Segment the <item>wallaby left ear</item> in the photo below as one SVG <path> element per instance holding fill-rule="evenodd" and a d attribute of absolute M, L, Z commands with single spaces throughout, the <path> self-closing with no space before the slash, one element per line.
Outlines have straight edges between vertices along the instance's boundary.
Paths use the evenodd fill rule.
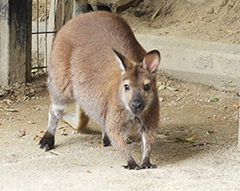
<path fill-rule="evenodd" d="M 161 59 L 160 52 L 157 50 L 153 50 L 149 52 L 148 52 L 144 58 L 143 61 L 143 68 L 147 69 L 149 72 L 153 74 L 154 73 L 156 73 Z"/>

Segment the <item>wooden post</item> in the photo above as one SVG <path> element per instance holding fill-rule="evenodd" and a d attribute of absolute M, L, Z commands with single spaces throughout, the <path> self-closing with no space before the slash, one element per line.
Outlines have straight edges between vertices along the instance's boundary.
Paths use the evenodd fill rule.
<path fill-rule="evenodd" d="M 58 31 L 62 26 L 66 24 L 66 22 L 70 20 L 72 17 L 73 8 L 73 4 L 72 4 L 73 2 L 68 0 L 64 0 L 62 1 L 56 1 L 57 4 L 55 12 L 55 30 L 57 30 Z"/>
<path fill-rule="evenodd" d="M 26 44 L 27 24 L 27 20 L 28 8 L 25 0 L 1 0 L 0 3 L 0 47 L 1 51 L 0 56 L 1 67 L 0 68 L 0 86 L 7 86 L 11 85 L 15 83 L 21 83 L 26 82 L 26 50 L 27 46 Z"/>

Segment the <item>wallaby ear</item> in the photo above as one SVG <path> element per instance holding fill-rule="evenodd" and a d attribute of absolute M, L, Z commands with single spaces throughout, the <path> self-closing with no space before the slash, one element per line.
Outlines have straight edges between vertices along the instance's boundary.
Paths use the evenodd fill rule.
<path fill-rule="evenodd" d="M 148 52 L 144 58 L 143 61 L 143 68 L 147 69 L 150 73 L 156 73 L 161 59 L 160 52 L 157 50 L 153 50 L 149 52 Z"/>
<path fill-rule="evenodd" d="M 112 49 L 114 52 L 116 56 L 116 60 L 118 64 L 120 69 L 121 69 L 122 72 L 125 72 L 126 71 L 128 67 L 127 63 L 128 63 L 125 57 L 120 53 L 114 49 L 112 47 Z"/>

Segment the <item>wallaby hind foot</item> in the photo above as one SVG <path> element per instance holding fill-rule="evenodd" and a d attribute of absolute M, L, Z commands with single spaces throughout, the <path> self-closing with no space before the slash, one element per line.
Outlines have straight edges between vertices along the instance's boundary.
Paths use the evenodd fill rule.
<path fill-rule="evenodd" d="M 67 113 L 63 113 L 61 117 L 61 120 L 68 124 L 72 127 L 79 132 L 80 132 L 86 127 L 89 120 L 89 118 L 85 113 L 79 106 L 79 105 L 76 104 L 76 113 L 74 114 Z"/>

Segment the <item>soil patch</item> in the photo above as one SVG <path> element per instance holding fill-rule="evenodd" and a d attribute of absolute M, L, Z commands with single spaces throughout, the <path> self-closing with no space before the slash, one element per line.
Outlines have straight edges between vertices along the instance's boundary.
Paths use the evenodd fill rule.
<path fill-rule="evenodd" d="M 201 4 L 189 3 L 193 1 L 181 0 L 176 1 L 174 0 L 145 0 L 137 6 L 129 9 L 122 14 L 126 19 L 136 33 L 143 34 L 152 34 L 158 36 L 164 36 L 168 35 L 183 38 L 206 41 L 236 44 L 240 44 L 240 19 L 239 15 L 240 11 L 240 2 L 237 0 L 231 0 L 211 1 L 207 0 Z"/>

